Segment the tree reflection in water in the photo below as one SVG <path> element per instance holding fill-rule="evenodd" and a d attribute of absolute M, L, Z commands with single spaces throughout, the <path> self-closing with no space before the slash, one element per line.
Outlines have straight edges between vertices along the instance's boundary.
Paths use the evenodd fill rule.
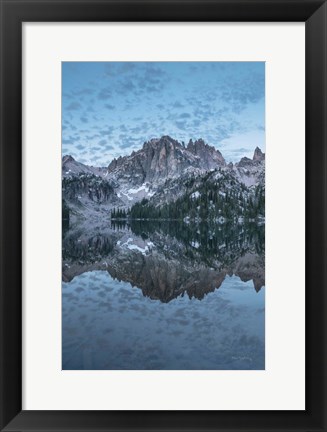
<path fill-rule="evenodd" d="M 206 224 L 188 225 L 169 221 L 117 221 L 109 227 L 83 227 L 63 233 L 62 307 L 62 369 L 155 369 L 160 370 L 225 369 L 265 369 L 264 321 L 265 313 L 265 269 L 264 225 L 211 225 Z"/>

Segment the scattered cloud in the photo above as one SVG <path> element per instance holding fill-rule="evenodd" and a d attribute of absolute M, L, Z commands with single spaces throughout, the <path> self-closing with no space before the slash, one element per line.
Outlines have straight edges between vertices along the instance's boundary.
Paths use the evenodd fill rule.
<path fill-rule="evenodd" d="M 112 96 L 112 91 L 111 89 L 107 87 L 108 88 L 102 88 L 98 93 L 97 97 L 101 100 L 106 100 L 111 98 Z"/>
<path fill-rule="evenodd" d="M 265 123 L 264 104 L 265 71 L 264 63 L 257 62 L 179 62 L 72 62 L 63 67 L 63 94 L 62 144 L 64 153 L 70 153 L 79 160 L 109 162 L 114 155 L 124 155 L 140 148 L 146 140 L 166 134 L 186 143 L 191 138 L 195 139 L 200 137 L 221 150 L 225 158 L 235 161 L 241 155 L 252 154 L 256 144 L 264 150 Z"/>
<path fill-rule="evenodd" d="M 81 108 L 81 104 L 78 102 L 75 101 L 71 102 L 67 107 L 66 105 L 66 109 L 69 111 L 73 111 L 78 110 Z"/>
<path fill-rule="evenodd" d="M 175 124 L 176 125 L 178 129 L 180 129 L 184 131 L 186 130 L 186 122 L 184 121 L 176 121 Z"/>

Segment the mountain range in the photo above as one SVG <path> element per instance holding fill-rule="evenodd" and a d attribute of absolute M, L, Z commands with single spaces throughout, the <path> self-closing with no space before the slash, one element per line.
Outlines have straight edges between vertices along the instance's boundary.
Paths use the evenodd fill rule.
<path fill-rule="evenodd" d="M 108 217 L 113 211 L 121 210 L 120 215 L 130 215 L 134 213 L 134 217 L 169 217 L 173 215 L 179 218 L 184 217 L 201 218 L 206 217 L 233 218 L 247 217 L 251 218 L 264 217 L 265 169 L 265 155 L 257 146 L 252 159 L 244 157 L 236 164 L 227 163 L 219 150 L 205 143 L 202 139 L 191 141 L 186 145 L 167 136 L 145 142 L 140 150 L 114 160 L 106 167 L 95 167 L 82 164 L 69 155 L 62 156 L 62 176 L 63 208 L 71 223 L 83 219 L 95 220 L 104 217 Z M 183 206 L 183 212 L 174 210 L 174 202 Z M 213 211 L 201 211 L 205 208 Z"/>

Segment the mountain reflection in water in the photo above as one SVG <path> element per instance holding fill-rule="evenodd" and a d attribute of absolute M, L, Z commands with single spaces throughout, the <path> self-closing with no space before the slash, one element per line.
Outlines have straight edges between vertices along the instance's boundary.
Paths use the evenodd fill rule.
<path fill-rule="evenodd" d="M 265 301 L 264 297 L 265 271 L 264 227 L 256 224 L 238 225 L 201 224 L 188 225 L 174 221 L 132 221 L 128 224 L 123 221 L 118 221 L 107 228 L 82 228 L 63 232 L 63 352 L 62 365 L 64 369 L 264 369 L 264 327 Z"/>

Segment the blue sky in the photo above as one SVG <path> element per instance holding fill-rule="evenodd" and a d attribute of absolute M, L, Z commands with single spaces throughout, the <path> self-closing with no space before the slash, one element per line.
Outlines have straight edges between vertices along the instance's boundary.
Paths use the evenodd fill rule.
<path fill-rule="evenodd" d="M 142 147 L 143 143 L 149 139 L 168 135 L 187 144 L 189 140 L 201 138 L 221 151 L 226 160 L 235 162 L 244 156 L 252 157 L 256 145 L 265 151 L 265 62 L 62 62 L 62 153 L 71 155 L 80 162 L 97 166 L 106 166 L 115 157 L 126 155 Z"/>

